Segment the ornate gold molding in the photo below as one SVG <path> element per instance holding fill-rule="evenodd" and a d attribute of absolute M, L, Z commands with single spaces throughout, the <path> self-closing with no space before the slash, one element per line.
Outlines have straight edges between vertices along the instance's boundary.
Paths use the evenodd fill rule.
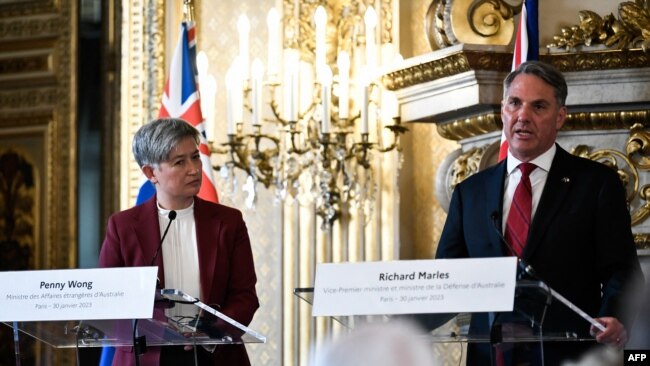
<path fill-rule="evenodd" d="M 76 46 L 77 42 L 77 2 L 56 0 L 13 0 L 0 3 L 0 52 L 2 59 L 0 66 L 0 84 L 4 87 L 0 93 L 0 137 L 5 148 L 25 151 L 39 168 L 37 177 L 32 177 L 40 198 L 36 211 L 39 216 L 34 222 L 41 226 L 29 244 L 34 246 L 31 269 L 72 268 L 77 265 L 77 128 L 76 112 L 77 108 L 76 82 L 77 62 Z M 44 353 L 43 361 L 50 364 L 69 364 L 74 356 L 68 352 L 59 352 L 51 357 Z"/>
<path fill-rule="evenodd" d="M 506 72 L 510 70 L 512 59 L 512 54 L 501 52 L 485 52 L 467 51 L 463 50 L 443 58 L 430 61 L 403 69 L 390 72 L 382 76 L 382 82 L 385 87 L 390 90 L 397 90 L 408 87 L 474 70 L 486 70 Z"/>
<path fill-rule="evenodd" d="M 562 72 L 603 70 L 650 67 L 650 57 L 640 49 L 633 50 L 610 50 L 589 52 L 577 53 L 567 53 L 544 55 L 539 56 L 541 60 L 552 64 Z"/>
<path fill-rule="evenodd" d="M 620 3 L 618 7 L 618 20 L 612 13 L 603 17 L 591 10 L 583 10 L 579 12 L 579 24 L 569 27 L 563 27 L 558 35 L 554 36 L 555 43 L 547 45 L 547 48 L 565 48 L 568 52 L 580 46 L 589 46 L 600 44 L 610 48 L 619 49 L 640 47 L 647 52 L 650 45 L 650 3 L 642 0 L 637 0 L 633 2 L 629 1 Z"/>
<path fill-rule="evenodd" d="M 148 111 L 147 117 L 147 121 L 151 120 L 157 116 L 159 112 L 162 92 L 164 87 L 166 77 L 165 72 L 165 16 L 164 12 L 165 8 L 165 4 L 164 0 L 149 0 L 147 3 L 145 20 L 146 26 L 143 33 L 144 39 L 146 59 L 145 70 L 147 77 L 145 87 L 146 87 L 147 103 L 146 107 Z M 174 25 L 170 29 L 177 29 L 178 25 Z"/>
<path fill-rule="evenodd" d="M 38 88 L 40 89 L 18 90 L 10 92 L 0 92 L 0 110 L 7 111 L 15 110 L 17 112 L 21 109 L 38 106 L 40 108 L 44 106 L 54 107 L 59 101 L 59 95 L 56 89 L 52 88 Z"/>
<path fill-rule="evenodd" d="M 380 19 L 381 23 L 380 34 L 380 40 L 382 44 L 393 43 L 393 26 L 394 22 L 393 5 L 396 0 L 381 0 Z"/>
<path fill-rule="evenodd" d="M 55 16 L 48 15 L 37 19 L 31 18 L 27 19 L 23 18 L 0 21 L 0 38 L 5 40 L 15 38 L 39 37 L 53 36 L 59 34 L 62 28 L 61 19 Z"/>
<path fill-rule="evenodd" d="M 467 71 L 486 70 L 506 73 L 510 71 L 512 63 L 512 53 L 488 50 L 484 51 L 462 50 L 439 59 L 433 60 L 386 73 L 382 77 L 382 84 L 390 90 L 397 90 L 435 80 L 459 74 Z M 635 50 L 615 50 L 597 51 L 586 53 L 562 53 L 541 55 L 540 60 L 552 64 L 562 72 L 606 70 L 615 69 L 650 67 L 650 57 L 640 49 Z"/>
<path fill-rule="evenodd" d="M 637 250 L 646 250 L 650 249 L 650 234 L 648 233 L 639 233 L 633 235 Z"/>
<path fill-rule="evenodd" d="M 574 155 L 579 156 L 590 160 L 597 161 L 615 170 L 622 182 L 627 187 L 627 200 L 629 204 L 639 193 L 639 189 L 640 181 L 638 171 L 630 159 L 622 152 L 612 149 L 600 149 L 592 151 L 587 145 L 577 145 L 570 151 Z M 642 219 L 632 219 L 632 225 L 639 223 Z M 633 213 L 633 218 L 639 215 Z"/>
<path fill-rule="evenodd" d="M 59 13 L 62 5 L 61 1 L 67 3 L 70 1 L 62 0 L 16 0 L 12 1 L 4 1 L 0 6 L 0 14 L 4 17 L 32 16 L 34 15 L 46 13 Z M 64 7 L 68 7 L 68 4 L 64 4 Z"/>
<path fill-rule="evenodd" d="M 612 168 L 618 173 L 619 177 L 626 188 L 628 205 L 631 208 L 636 201 L 639 202 L 636 208 L 631 210 L 631 225 L 634 226 L 646 221 L 650 214 L 650 185 L 646 185 L 640 186 L 639 170 L 650 170 L 646 167 L 642 168 L 634 159 L 637 154 L 641 152 L 647 154 L 647 145 L 639 145 L 639 134 L 644 134 L 642 138 L 646 143 L 650 136 L 647 132 L 641 131 L 642 125 L 635 125 L 632 129 L 630 138 L 627 143 L 626 154 L 613 149 L 602 149 L 591 151 L 586 145 L 579 145 L 572 149 L 571 153 L 581 157 L 600 162 Z M 650 249 L 650 234 L 646 233 L 634 234 L 634 238 L 637 249 Z"/>
<path fill-rule="evenodd" d="M 447 47 L 461 43 L 500 45 L 506 45 L 510 43 L 514 33 L 514 15 L 520 12 L 523 0 L 434 0 L 430 4 L 425 17 L 425 27 L 429 44 L 433 50 Z"/>
<path fill-rule="evenodd" d="M 641 123 L 635 123 L 631 128 L 631 133 L 626 145 L 626 154 L 638 169 L 650 170 L 650 147 L 650 133 L 645 130 L 645 126 Z"/>
<path fill-rule="evenodd" d="M 625 129 L 632 128 L 636 125 L 640 125 L 644 128 L 650 127 L 650 110 L 639 110 L 635 111 L 617 111 L 595 112 L 585 112 L 569 113 L 561 131 L 586 130 L 606 130 Z M 437 131 L 444 138 L 455 141 L 478 136 L 491 132 L 498 131 L 502 128 L 502 124 L 500 113 L 486 113 L 466 118 L 444 123 L 437 124 Z M 647 145 L 643 148 L 648 149 Z"/>
<path fill-rule="evenodd" d="M 451 169 L 451 179 L 450 184 L 452 189 L 458 184 L 470 176 L 478 172 L 481 167 L 481 161 L 489 147 L 489 144 L 479 147 L 475 147 L 461 154 L 453 163 Z"/>
<path fill-rule="evenodd" d="M 479 136 L 491 132 L 500 130 L 502 126 L 501 118 L 499 113 L 488 113 L 457 120 L 447 123 L 440 123 L 436 125 L 437 131 L 443 138 L 451 140 L 458 141 L 470 137 Z"/>

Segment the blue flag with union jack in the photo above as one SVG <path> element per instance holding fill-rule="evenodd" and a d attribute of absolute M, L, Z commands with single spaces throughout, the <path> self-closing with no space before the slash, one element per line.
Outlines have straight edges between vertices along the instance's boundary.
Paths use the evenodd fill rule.
<path fill-rule="evenodd" d="M 211 153 L 206 136 L 203 116 L 200 105 L 200 99 L 198 83 L 198 74 L 196 64 L 196 52 L 195 29 L 194 24 L 190 22 L 182 22 L 180 36 L 171 61 L 169 74 L 162 98 L 162 103 L 159 113 L 159 117 L 181 118 L 189 123 L 199 130 L 201 138 L 199 150 L 203 167 L 202 182 L 198 196 L 209 201 L 218 202 L 218 196 L 216 191 L 210 157 Z M 141 187 L 136 200 L 136 204 L 140 204 L 148 199 L 155 193 L 155 189 L 149 181 L 145 181 Z"/>

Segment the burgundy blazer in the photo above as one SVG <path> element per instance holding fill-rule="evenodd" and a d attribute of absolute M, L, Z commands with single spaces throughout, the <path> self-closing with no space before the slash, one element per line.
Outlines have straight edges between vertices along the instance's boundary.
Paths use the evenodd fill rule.
<path fill-rule="evenodd" d="M 221 312 L 244 325 L 249 325 L 259 304 L 255 288 L 256 278 L 251 247 L 246 226 L 240 211 L 195 197 L 194 208 L 202 297 L 201 302 L 212 305 L 219 304 Z M 155 196 L 142 204 L 115 214 L 109 218 L 106 234 L 100 253 L 99 263 L 101 267 L 150 266 L 160 242 L 161 234 L 159 225 L 157 204 Z M 244 345 L 224 345 L 217 347 L 213 355 L 215 365 L 250 365 Z M 132 347 L 117 347 L 112 365 L 135 365 Z M 159 365 L 160 347 L 148 347 L 146 353 L 141 356 L 141 365 Z M 156 258 L 161 286 L 165 288 L 162 252 Z"/>

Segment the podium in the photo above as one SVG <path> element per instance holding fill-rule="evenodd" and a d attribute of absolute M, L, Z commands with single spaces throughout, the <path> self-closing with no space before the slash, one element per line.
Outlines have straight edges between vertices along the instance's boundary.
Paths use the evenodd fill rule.
<path fill-rule="evenodd" d="M 500 353 L 506 357 L 514 350 L 523 347 L 534 348 L 541 350 L 531 354 L 534 360 L 528 360 L 534 365 L 544 365 L 544 345 L 550 342 L 587 342 L 591 344 L 594 340 L 589 333 L 590 326 L 596 321 L 561 295 L 550 288 L 543 282 L 534 280 L 518 280 L 515 287 L 514 307 L 512 312 L 472 313 L 437 313 L 433 308 L 429 314 L 399 314 L 373 315 L 333 316 L 332 319 L 350 330 L 363 323 L 389 321 L 395 319 L 405 319 L 414 321 L 427 331 L 426 338 L 432 343 L 459 343 L 482 347 L 490 356 L 494 366 L 496 354 Z M 294 288 L 294 294 L 309 304 L 313 304 L 314 288 Z M 567 324 L 582 324 L 575 329 Z"/>
<path fill-rule="evenodd" d="M 20 334 L 33 338 L 42 343 L 54 348 L 70 348 L 75 349 L 91 347 L 105 347 L 134 346 L 137 353 L 145 353 L 148 346 L 162 346 L 185 345 L 203 346 L 209 349 L 218 345 L 250 343 L 266 343 L 265 336 L 241 324 L 210 306 L 178 290 L 172 289 L 162 289 L 156 295 L 154 310 L 154 318 L 133 320 L 127 319 L 15 322 L 4 322 L 14 329 L 14 339 L 17 352 L 16 364 L 19 365 L 19 357 L 18 338 Z M 165 315 L 165 310 L 174 308 L 178 303 L 195 307 L 195 316 Z"/>

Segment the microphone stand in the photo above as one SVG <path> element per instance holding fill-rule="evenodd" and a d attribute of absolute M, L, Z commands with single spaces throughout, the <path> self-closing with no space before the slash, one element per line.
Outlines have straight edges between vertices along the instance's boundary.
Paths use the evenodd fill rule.
<path fill-rule="evenodd" d="M 491 219 L 496 233 L 502 243 L 517 257 L 521 269 L 532 278 L 540 282 L 541 286 L 548 292 L 550 297 L 555 297 L 567 307 L 575 312 L 584 319 L 597 328 L 602 331 L 605 331 L 605 327 L 581 309 L 576 306 L 571 302 L 552 288 L 542 279 L 536 274 L 532 266 L 528 263 L 514 251 L 514 249 L 505 239 L 498 227 L 498 214 L 496 210 L 491 213 Z"/>
<path fill-rule="evenodd" d="M 600 330 L 605 332 L 605 327 L 581 309 L 576 306 L 571 302 L 552 288 L 542 279 L 537 275 L 532 266 L 525 261 L 514 249 L 502 234 L 498 224 L 498 213 L 495 209 L 490 215 L 494 230 L 500 240 L 513 255 L 517 257 L 518 263 L 521 270 L 539 283 L 539 287 L 546 291 L 547 295 L 546 303 L 539 323 L 540 333 L 543 336 L 542 326 L 547 309 L 553 298 L 557 299 L 568 308 L 576 313 L 591 324 Z M 544 344 L 543 339 L 540 339 L 542 363 L 544 359 Z M 495 325 L 496 319 L 498 318 L 499 314 L 497 314 L 491 326 L 491 330 Z M 521 283 L 517 285 L 525 286 L 526 285 Z M 521 280 L 520 276 L 517 280 Z"/>
<path fill-rule="evenodd" d="M 138 319 L 134 319 L 133 324 L 133 342 L 135 362 L 136 366 L 140 366 L 140 356 L 147 352 L 146 337 L 145 335 L 139 336 L 137 330 Z M 151 260 L 150 265 L 153 266 L 162 248 L 164 240 L 173 221 L 177 215 L 176 211 L 172 210 L 168 214 L 169 221 L 166 227 L 162 236 L 159 244 Z M 160 285 L 160 281 L 158 278 L 158 285 Z"/>

